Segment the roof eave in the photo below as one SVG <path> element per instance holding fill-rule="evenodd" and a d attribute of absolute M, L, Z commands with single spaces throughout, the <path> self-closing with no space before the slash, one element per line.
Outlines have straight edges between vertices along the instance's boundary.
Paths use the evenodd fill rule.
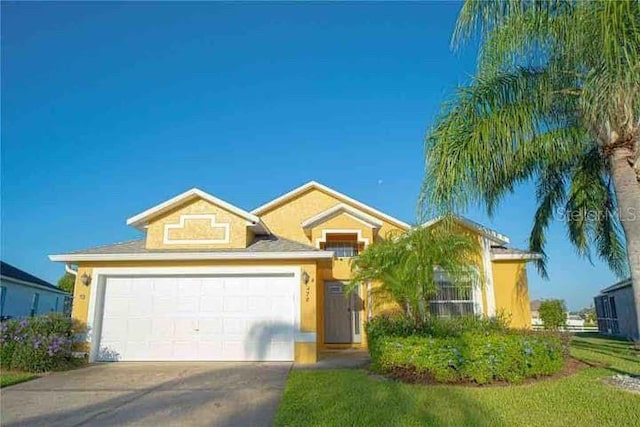
<path fill-rule="evenodd" d="M 19 284 L 49 291 L 66 295 L 70 295 L 69 293 L 62 290 L 54 286 L 55 285 L 47 286 L 33 282 L 17 279 L 10 276 L 0 275 L 0 279 Z"/>
<path fill-rule="evenodd" d="M 166 201 L 161 203 L 127 219 L 127 225 L 140 229 L 144 229 L 148 222 L 148 219 L 165 211 L 174 205 L 193 198 L 199 197 L 223 208 L 245 219 L 254 225 L 261 226 L 262 223 L 259 217 L 197 188 L 192 188 Z M 266 227 L 261 227 L 265 229 Z"/>
<path fill-rule="evenodd" d="M 542 259 L 542 255 L 537 253 L 519 253 L 517 254 L 491 254 L 491 260 L 494 261 L 520 260 L 537 260 Z"/>
<path fill-rule="evenodd" d="M 509 237 L 498 232 L 494 230 L 488 228 L 467 218 L 458 215 L 454 215 L 453 218 L 464 225 L 479 232 L 480 234 L 497 243 L 502 244 L 508 244 L 510 241 Z M 421 225 L 424 227 L 428 227 L 442 220 L 445 216 L 440 216 L 427 221 Z"/>
<path fill-rule="evenodd" d="M 261 215 L 267 211 L 289 199 L 298 195 L 312 188 L 316 188 L 348 203 L 371 212 L 380 217 L 406 230 L 411 229 L 411 225 L 389 215 L 350 197 L 333 189 L 315 181 L 310 181 L 252 210 L 251 213 L 257 215 Z"/>
<path fill-rule="evenodd" d="M 333 257 L 333 251 L 294 251 L 290 252 L 180 252 L 170 253 L 166 252 L 156 253 L 134 253 L 112 254 L 85 254 L 81 253 L 73 254 L 61 254 L 49 255 L 50 260 L 56 262 L 106 261 L 128 261 L 167 260 L 256 260 L 279 259 L 325 259 Z"/>
<path fill-rule="evenodd" d="M 373 229 L 378 229 L 382 227 L 383 223 L 370 215 L 349 206 L 343 203 L 340 203 L 302 222 L 301 227 L 306 230 L 313 228 L 329 219 L 333 218 L 335 216 L 343 213 L 349 216 Z"/>

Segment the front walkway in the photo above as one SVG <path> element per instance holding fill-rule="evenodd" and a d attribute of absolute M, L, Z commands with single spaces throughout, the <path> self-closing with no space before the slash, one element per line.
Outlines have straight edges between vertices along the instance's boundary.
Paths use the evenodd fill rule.
<path fill-rule="evenodd" d="M 317 363 L 310 365 L 303 365 L 295 364 L 293 369 L 311 370 L 318 369 L 359 369 L 368 366 L 370 362 L 370 358 L 367 350 L 346 349 L 344 350 L 329 350 L 321 352 L 319 355 Z"/>
<path fill-rule="evenodd" d="M 39 379 L 2 389 L 2 426 L 8 426 L 111 426 L 115 425 L 158 426 L 268 426 L 272 424 L 292 363 L 165 363 L 122 362 L 97 364 L 86 368 L 47 375 Z"/>

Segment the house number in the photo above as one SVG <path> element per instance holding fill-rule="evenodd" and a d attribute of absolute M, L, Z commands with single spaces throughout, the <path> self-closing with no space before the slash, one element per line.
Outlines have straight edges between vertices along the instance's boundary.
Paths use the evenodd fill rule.
<path fill-rule="evenodd" d="M 309 284 L 306 284 L 305 287 L 305 301 L 308 302 L 310 301 L 310 295 L 311 289 Z"/>

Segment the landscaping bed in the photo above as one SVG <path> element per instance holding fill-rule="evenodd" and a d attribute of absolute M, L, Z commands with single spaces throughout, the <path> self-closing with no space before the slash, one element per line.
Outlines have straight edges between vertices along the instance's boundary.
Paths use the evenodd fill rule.
<path fill-rule="evenodd" d="M 547 379 L 514 386 L 478 387 L 451 385 L 422 385 L 406 384 L 399 381 L 383 381 L 363 370 L 291 371 L 275 422 L 275 426 L 342 426 L 346 425 L 425 426 L 515 426 L 547 427 L 568 425 L 587 426 L 640 426 L 640 395 L 617 389 L 605 383 L 605 379 L 620 373 L 635 376 L 640 375 L 640 354 L 629 342 L 602 337 L 595 334 L 573 336 L 570 344 L 571 356 L 589 364 L 586 368 L 579 361 L 575 372 L 563 371 Z"/>
<path fill-rule="evenodd" d="M 404 381 L 432 384 L 437 383 L 449 383 L 458 384 L 521 383 L 527 379 L 553 375 L 564 370 L 567 348 L 562 336 L 555 334 L 510 330 L 499 320 L 473 318 L 445 320 L 432 318 L 418 325 L 403 317 L 378 317 L 367 324 L 367 333 L 373 371 Z"/>

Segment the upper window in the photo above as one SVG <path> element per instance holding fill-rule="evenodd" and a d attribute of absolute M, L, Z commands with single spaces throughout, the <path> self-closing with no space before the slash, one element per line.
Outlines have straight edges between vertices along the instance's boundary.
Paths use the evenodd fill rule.
<path fill-rule="evenodd" d="M 458 283 L 454 283 L 443 273 L 437 271 L 436 276 L 437 290 L 435 295 L 430 302 L 430 311 L 432 315 L 445 317 L 473 315 L 475 312 L 475 306 L 473 284 L 472 276 L 470 275 L 467 280 L 463 280 Z"/>
<path fill-rule="evenodd" d="M 324 249 L 328 251 L 334 251 L 334 257 L 354 257 L 358 255 L 358 241 L 327 241 L 325 245 Z"/>

